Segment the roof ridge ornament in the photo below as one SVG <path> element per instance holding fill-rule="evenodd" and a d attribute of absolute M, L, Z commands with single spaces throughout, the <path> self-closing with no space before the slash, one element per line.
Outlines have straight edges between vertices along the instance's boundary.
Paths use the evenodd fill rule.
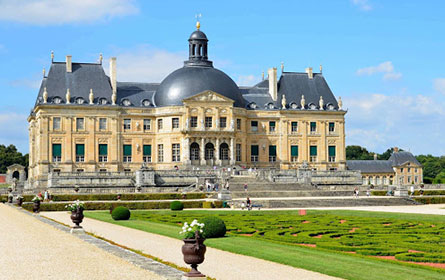
<path fill-rule="evenodd" d="M 51 62 L 54 62 L 54 51 L 51 51 Z"/>
<path fill-rule="evenodd" d="M 339 96 L 338 103 L 338 110 L 342 110 L 342 107 L 343 103 L 341 97 L 342 96 Z"/>
<path fill-rule="evenodd" d="M 196 26 L 197 30 L 200 30 L 200 18 L 202 17 L 201 13 L 195 15 L 196 21 L 197 19 Z"/>

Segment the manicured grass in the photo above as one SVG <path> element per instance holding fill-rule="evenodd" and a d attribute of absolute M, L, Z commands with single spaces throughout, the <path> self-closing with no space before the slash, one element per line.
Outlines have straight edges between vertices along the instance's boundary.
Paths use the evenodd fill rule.
<path fill-rule="evenodd" d="M 2 183 L 4 184 L 0 184 L 0 188 L 7 188 L 11 185 L 10 184 Z"/>
<path fill-rule="evenodd" d="M 358 254 L 354 255 L 340 251 L 336 248 L 323 249 L 319 245 L 330 243 L 325 240 L 334 233 L 326 233 L 326 227 L 322 238 L 315 238 L 303 232 L 302 240 L 298 239 L 300 232 L 295 236 L 286 233 L 292 232 L 301 227 L 311 233 L 319 234 L 320 226 L 332 225 L 331 231 L 335 228 L 337 234 L 343 234 L 340 239 L 334 238 L 337 242 L 344 239 L 346 243 L 351 245 L 351 237 L 363 235 L 355 233 L 349 233 L 350 228 L 360 221 L 360 225 L 381 228 L 381 223 L 394 223 L 394 228 L 387 232 L 391 233 L 390 241 L 378 248 L 378 252 L 391 253 L 394 249 L 393 242 L 396 238 L 393 233 L 401 230 L 399 222 L 406 226 L 413 221 L 423 221 L 424 226 L 428 223 L 422 218 L 427 218 L 443 231 L 443 223 L 440 218 L 433 215 L 417 215 L 406 217 L 393 213 L 385 217 L 387 213 L 355 211 L 308 211 L 308 216 L 298 216 L 295 211 L 209 211 L 195 210 L 175 212 L 161 210 L 159 211 L 132 211 L 132 217 L 130 221 L 113 221 L 107 212 L 85 212 L 86 216 L 112 223 L 179 239 L 180 224 L 185 221 L 190 221 L 195 218 L 199 219 L 207 215 L 217 215 L 225 221 L 229 232 L 228 237 L 222 238 L 205 240 L 208 246 L 236 253 L 247 255 L 347 279 L 445 279 L 445 270 L 436 269 L 392 261 L 378 259 L 366 256 L 376 244 L 359 244 L 358 239 L 352 242 L 352 246 L 356 246 L 355 251 L 364 246 L 363 255 Z M 369 239 L 374 240 L 375 234 L 381 237 L 381 233 L 373 233 L 365 235 L 360 242 L 365 242 Z M 295 245 L 297 243 L 310 243 L 304 241 L 311 241 L 310 244 L 317 244 L 317 248 L 308 248 Z M 334 223 L 342 219 L 348 221 L 343 223 Z M 434 247 L 441 248 L 442 241 Z M 258 228 L 263 231 L 264 235 L 259 234 Z M 311 221 L 310 223 L 300 223 L 304 220 Z M 402 218 L 412 218 L 408 220 L 399 220 Z M 240 236 L 240 234 L 247 234 L 252 236 Z M 291 230 L 287 223 L 292 223 Z M 339 224 L 344 228 L 337 229 Z M 437 239 L 437 233 L 433 240 Z M 351 225 L 352 220 L 355 224 Z"/>

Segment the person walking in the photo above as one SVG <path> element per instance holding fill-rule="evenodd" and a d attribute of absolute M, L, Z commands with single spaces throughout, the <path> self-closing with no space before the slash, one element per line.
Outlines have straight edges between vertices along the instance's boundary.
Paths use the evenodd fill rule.
<path fill-rule="evenodd" d="M 250 211 L 252 208 L 251 201 L 249 197 L 248 196 L 246 201 L 247 209 L 248 210 Z"/>
<path fill-rule="evenodd" d="M 359 194 L 359 191 L 357 187 L 355 187 L 354 192 L 355 198 L 358 198 Z"/>
<path fill-rule="evenodd" d="M 247 192 L 248 190 L 248 186 L 246 182 L 244 185 L 244 191 Z"/>
<path fill-rule="evenodd" d="M 411 196 L 414 196 L 414 185 L 412 185 L 411 188 Z"/>

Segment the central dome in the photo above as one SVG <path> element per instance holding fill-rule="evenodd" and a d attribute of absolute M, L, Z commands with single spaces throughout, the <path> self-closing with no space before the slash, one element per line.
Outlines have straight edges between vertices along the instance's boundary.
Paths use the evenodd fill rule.
<path fill-rule="evenodd" d="M 207 44 L 208 40 L 206 35 L 198 29 L 192 33 L 189 39 L 189 60 L 185 61 L 185 66 L 169 74 L 160 84 L 154 96 L 154 101 L 156 106 L 160 106 L 183 105 L 182 100 L 207 90 L 213 91 L 233 100 L 236 107 L 244 107 L 245 102 L 236 83 L 227 75 L 223 72 L 212 67 L 212 62 L 208 60 L 207 51 Z"/>

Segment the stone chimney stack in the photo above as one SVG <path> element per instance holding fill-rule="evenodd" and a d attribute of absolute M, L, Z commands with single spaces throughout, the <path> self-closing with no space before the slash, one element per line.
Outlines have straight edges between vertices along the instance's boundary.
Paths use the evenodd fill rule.
<path fill-rule="evenodd" d="M 313 68 L 311 67 L 309 67 L 305 69 L 305 71 L 308 75 L 309 79 L 313 79 Z"/>
<path fill-rule="evenodd" d="M 117 90 L 116 70 L 116 57 L 111 57 L 110 60 L 110 70 L 109 68 L 111 85 L 113 93 L 114 94 L 116 94 Z"/>
<path fill-rule="evenodd" d="M 72 71 L 72 57 L 71 55 L 67 55 L 66 58 L 66 71 L 67 73 L 71 73 Z"/>
<path fill-rule="evenodd" d="M 274 101 L 278 100 L 277 99 L 277 68 L 275 67 L 268 69 L 269 88 L 269 93 Z"/>
<path fill-rule="evenodd" d="M 394 147 L 393 150 L 394 154 L 395 153 L 399 152 L 399 148 L 398 147 Z"/>

